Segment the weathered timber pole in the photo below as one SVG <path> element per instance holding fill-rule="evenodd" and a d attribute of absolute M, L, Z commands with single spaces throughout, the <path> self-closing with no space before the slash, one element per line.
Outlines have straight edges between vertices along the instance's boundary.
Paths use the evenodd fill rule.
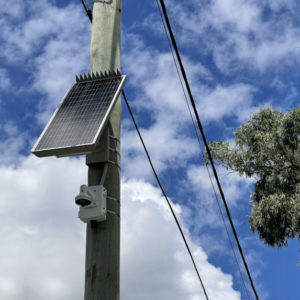
<path fill-rule="evenodd" d="M 113 110 L 108 124 L 100 141 L 99 151 L 86 156 L 86 163 L 89 167 L 88 174 L 88 186 L 99 185 L 101 181 L 107 190 L 107 210 L 108 208 L 107 221 L 87 223 L 86 252 L 85 293 L 84 300 L 118 300 L 120 297 L 120 130 L 121 108 L 121 100 L 119 99 Z M 120 42 L 121 22 L 122 0 L 94 0 L 91 46 L 90 71 L 92 72 L 115 71 L 120 70 Z"/>

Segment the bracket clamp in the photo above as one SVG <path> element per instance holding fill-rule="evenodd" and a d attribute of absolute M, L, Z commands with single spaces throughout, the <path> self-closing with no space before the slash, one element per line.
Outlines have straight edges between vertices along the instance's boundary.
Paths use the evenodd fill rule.
<path fill-rule="evenodd" d="M 95 2 L 108 3 L 112 3 L 112 0 L 93 0 L 94 4 Z"/>

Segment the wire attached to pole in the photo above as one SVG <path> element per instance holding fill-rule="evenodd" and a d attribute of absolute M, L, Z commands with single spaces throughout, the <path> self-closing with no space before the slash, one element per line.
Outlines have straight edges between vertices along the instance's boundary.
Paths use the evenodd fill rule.
<path fill-rule="evenodd" d="M 216 180 L 219 191 L 224 204 L 227 215 L 235 238 L 239 251 L 241 256 L 253 291 L 257 300 L 259 300 L 259 298 L 256 290 L 245 258 L 238 238 L 236 230 L 234 226 L 228 206 L 225 197 L 224 193 L 219 180 L 218 176 L 207 140 L 206 139 L 202 125 L 199 116 L 195 103 L 191 90 L 186 74 L 176 42 L 170 23 L 165 5 L 164 0 L 160 0 L 160 2 L 165 20 L 176 55 L 186 87 L 193 109 L 202 138 L 205 145 L 206 150 L 209 160 L 211 164 L 214 176 Z"/>
<path fill-rule="evenodd" d="M 85 2 L 85 0 L 81 0 L 83 6 L 90 21 L 92 23 L 93 16 L 92 15 L 92 11 L 87 5 Z"/>
<path fill-rule="evenodd" d="M 199 272 L 195 262 L 191 251 L 180 224 L 174 211 L 170 201 L 169 200 L 163 188 L 159 178 L 153 164 L 147 149 L 140 132 L 129 104 L 126 97 L 124 90 L 122 90 L 122 94 L 127 107 L 135 127 L 138 134 L 151 167 L 157 182 L 164 196 L 172 214 L 175 221 L 182 237 L 189 254 L 201 285 L 204 293 L 207 300 L 209 300 L 207 293 L 202 280 Z"/>
<path fill-rule="evenodd" d="M 191 252 L 177 218 L 169 201 L 162 187 L 156 172 L 152 164 L 151 159 L 141 136 L 133 115 L 128 102 L 127 103 L 126 97 L 124 91 L 122 91 L 123 96 L 137 131 L 140 138 L 149 161 L 157 181 L 164 195 L 178 227 L 189 253 L 198 277 L 207 300 L 209 300 L 204 286 L 196 265 Z M 167 15 L 166 14 L 167 19 L 166 21 L 168 28 L 171 32 L 170 34 L 174 47 L 180 67 L 185 82 L 187 87 L 188 92 L 190 97 L 192 96 L 186 76 L 177 47 L 175 39 L 173 35 L 172 30 L 169 26 L 170 26 Z M 195 107 L 191 98 L 192 105 L 196 116 L 197 122 L 205 144 L 208 153 L 209 159 L 212 159 L 211 155 L 202 127 L 197 111 L 195 113 Z M 238 246 L 249 278 L 257 300 L 259 300 L 258 296 L 256 291 L 246 262 L 240 245 L 238 240 L 237 242 Z M 81 0 L 82 4 L 91 23 L 92 23 L 92 12 L 90 8 L 88 8 L 84 0 Z M 216 178 L 217 183 L 220 190 L 220 185 L 219 180 L 215 173 L 216 172 L 213 161 L 212 163 L 213 172 Z M 219 191 L 224 202 L 225 201 L 223 191 Z M 227 215 L 230 214 L 226 202 L 225 205 Z M 237 239 L 236 232 L 233 226 L 233 232 L 236 239 Z M 160 0 L 162 7 L 164 7 L 164 1 Z M 230 216 L 229 219 L 232 228 L 233 224 Z M 166 10 L 164 14 L 165 17 Z"/>
<path fill-rule="evenodd" d="M 163 17 L 161 9 L 158 0 L 155 0 L 159 11 L 162 24 L 165 32 L 169 47 L 176 69 L 177 74 L 179 79 L 184 96 L 185 100 L 192 122 L 193 126 L 197 139 L 202 156 L 204 156 L 204 150 L 202 145 L 200 139 L 199 133 L 196 126 L 187 97 L 179 71 L 178 64 L 176 60 L 172 46 Z M 210 181 L 215 197 L 217 204 L 227 236 L 234 258 L 236 262 L 237 266 L 242 282 L 244 290 L 248 300 L 250 300 L 250 296 L 248 292 L 242 271 L 238 260 L 237 255 L 232 242 L 227 225 L 225 221 L 224 215 L 222 211 L 219 199 L 217 195 L 216 191 L 209 168 L 206 162 L 205 165 Z"/>

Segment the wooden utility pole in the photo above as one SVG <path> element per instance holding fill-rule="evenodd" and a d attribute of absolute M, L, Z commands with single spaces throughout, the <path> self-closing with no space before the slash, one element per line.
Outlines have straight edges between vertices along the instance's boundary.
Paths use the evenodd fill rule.
<path fill-rule="evenodd" d="M 87 223 L 86 252 L 85 295 L 84 300 L 118 300 L 120 297 L 120 192 L 120 130 L 121 108 L 121 100 L 119 99 L 113 110 L 108 124 L 101 139 L 98 152 L 93 153 L 86 156 L 86 163 L 89 167 L 88 174 L 88 186 L 99 185 L 101 181 L 107 190 L 107 210 L 108 208 L 107 221 Z M 93 72 L 115 71 L 120 70 L 120 43 L 121 21 L 122 0 L 94 0 L 91 46 L 90 71 Z"/>

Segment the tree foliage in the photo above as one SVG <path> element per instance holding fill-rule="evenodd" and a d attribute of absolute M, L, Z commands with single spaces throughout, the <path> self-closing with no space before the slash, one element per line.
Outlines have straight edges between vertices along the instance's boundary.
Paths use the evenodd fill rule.
<path fill-rule="evenodd" d="M 235 144 L 232 148 L 228 142 L 216 142 L 210 143 L 210 147 L 213 157 L 221 163 L 228 169 L 236 171 L 241 175 L 256 178 L 255 188 L 250 198 L 252 209 L 249 218 L 250 226 L 253 231 L 257 231 L 261 239 L 266 243 L 272 246 L 286 246 L 289 238 L 299 238 L 300 230 L 300 108 L 296 108 L 285 114 L 273 109 L 263 109 L 259 112 L 253 115 L 249 121 L 243 124 L 234 132 L 235 138 Z"/>

